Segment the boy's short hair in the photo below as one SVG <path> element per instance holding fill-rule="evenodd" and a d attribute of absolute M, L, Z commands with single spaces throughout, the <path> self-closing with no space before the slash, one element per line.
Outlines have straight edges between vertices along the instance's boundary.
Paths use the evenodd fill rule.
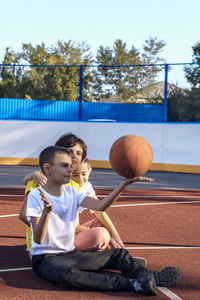
<path fill-rule="evenodd" d="M 43 166 L 45 163 L 49 163 L 49 164 L 53 163 L 55 155 L 58 153 L 65 153 L 71 156 L 71 154 L 69 150 L 63 147 L 55 146 L 49 146 L 42 150 L 42 151 L 39 156 L 39 164 L 42 171 L 44 174 Z"/>
<path fill-rule="evenodd" d="M 82 159 L 83 161 L 87 154 L 87 147 L 84 141 L 75 135 L 71 133 L 67 133 L 63 135 L 56 141 L 55 146 L 58 146 L 66 148 L 72 147 L 76 145 L 76 144 L 80 144 L 82 148 L 83 152 L 82 155 Z"/>

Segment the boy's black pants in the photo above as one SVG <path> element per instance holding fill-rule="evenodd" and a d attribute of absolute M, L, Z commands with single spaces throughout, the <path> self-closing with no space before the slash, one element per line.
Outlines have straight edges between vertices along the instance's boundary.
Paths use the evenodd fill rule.
<path fill-rule="evenodd" d="M 38 276 L 51 282 L 55 282 L 61 284 L 65 287 L 70 288 L 93 290 L 129 290 L 133 288 L 130 282 L 129 278 L 134 278 L 134 273 L 138 268 L 134 260 L 127 250 L 123 249 L 112 249 L 107 251 L 97 252 L 82 252 L 75 250 L 70 252 L 54 254 L 34 255 L 32 261 L 33 269 Z M 103 269 L 116 270 L 121 270 L 124 276 L 122 276 L 116 273 L 110 274 L 104 274 L 96 272 Z"/>

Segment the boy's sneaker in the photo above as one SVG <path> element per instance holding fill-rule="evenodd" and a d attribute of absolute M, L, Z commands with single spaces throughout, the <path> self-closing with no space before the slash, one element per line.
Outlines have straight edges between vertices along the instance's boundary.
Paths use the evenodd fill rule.
<path fill-rule="evenodd" d="M 144 294 L 148 295 L 153 296 L 157 295 L 157 291 L 155 279 L 152 272 L 150 272 L 144 277 L 140 277 L 140 275 L 138 279 L 129 279 L 132 285 L 135 292 Z"/>
<path fill-rule="evenodd" d="M 181 270 L 176 267 L 167 267 L 160 271 L 153 271 L 153 273 L 156 283 L 157 286 L 170 287 L 172 287 L 176 285 L 180 282 L 182 278 L 182 274 Z"/>
<path fill-rule="evenodd" d="M 141 257 L 133 257 L 137 265 L 141 266 L 142 267 L 146 267 L 147 263 L 147 260 L 145 258 Z"/>

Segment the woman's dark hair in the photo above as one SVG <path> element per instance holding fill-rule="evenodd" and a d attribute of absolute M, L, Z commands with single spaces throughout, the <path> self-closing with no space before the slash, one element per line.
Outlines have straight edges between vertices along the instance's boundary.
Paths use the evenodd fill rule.
<path fill-rule="evenodd" d="M 82 148 L 83 152 L 82 156 L 82 160 L 86 157 L 87 153 L 87 147 L 83 140 L 78 137 L 75 135 L 71 133 L 66 133 L 59 138 L 55 144 L 55 146 L 63 147 L 66 148 L 73 147 L 77 144 L 80 144 Z"/>

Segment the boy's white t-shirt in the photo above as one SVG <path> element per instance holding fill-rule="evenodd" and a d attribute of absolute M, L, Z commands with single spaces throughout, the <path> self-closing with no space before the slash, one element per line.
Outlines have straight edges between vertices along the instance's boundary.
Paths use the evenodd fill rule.
<path fill-rule="evenodd" d="M 32 246 L 30 251 L 32 255 L 37 255 L 47 253 L 51 253 L 66 252 L 71 251 L 75 248 L 74 245 L 74 237 L 75 233 L 76 221 L 77 210 L 86 195 L 76 190 L 71 186 L 66 186 L 62 188 L 62 193 L 60 197 L 53 196 L 48 193 L 40 187 L 44 192 L 52 203 L 53 209 L 50 215 L 47 232 L 46 236 L 42 244 L 38 244 L 34 242 L 33 235 L 33 230 L 31 222 L 31 217 L 40 217 L 43 211 L 44 203 L 41 199 L 40 193 L 37 188 L 31 191 L 28 196 L 27 207 L 27 218 L 30 223 L 32 232 Z"/>
<path fill-rule="evenodd" d="M 94 190 L 91 183 L 88 181 L 84 186 L 80 187 L 80 189 L 81 193 L 86 194 L 84 195 L 88 196 L 98 199 Z M 80 206 L 78 209 L 78 212 L 81 213 L 86 209 L 88 209 Z M 91 208 L 90 211 L 92 213 L 94 212 Z"/>

